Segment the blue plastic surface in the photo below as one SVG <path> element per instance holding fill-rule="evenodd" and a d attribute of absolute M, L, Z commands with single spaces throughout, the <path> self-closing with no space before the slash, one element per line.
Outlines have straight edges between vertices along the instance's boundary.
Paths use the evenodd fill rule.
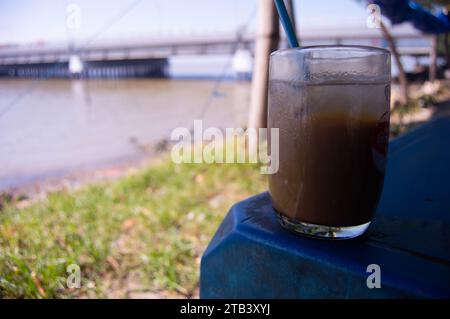
<path fill-rule="evenodd" d="M 419 297 L 433 298 L 450 297 L 450 118 L 441 118 L 424 125 L 391 142 L 389 146 L 387 170 L 383 192 L 374 221 L 364 236 L 355 239 L 343 241 L 327 241 L 307 238 L 289 232 L 279 225 L 272 207 L 268 193 L 259 194 L 233 206 L 215 234 L 203 256 L 201 264 L 200 298 L 384 298 Z M 381 288 L 368 288 L 366 282 L 368 276 L 367 269 L 368 264 L 378 264 L 381 269 Z"/>

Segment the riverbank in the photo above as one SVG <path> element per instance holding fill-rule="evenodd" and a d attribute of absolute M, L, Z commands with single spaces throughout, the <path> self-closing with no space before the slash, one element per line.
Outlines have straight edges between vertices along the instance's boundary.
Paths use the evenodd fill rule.
<path fill-rule="evenodd" d="M 190 298 L 198 296 L 198 273 L 200 257 L 229 207 L 236 202 L 265 189 L 265 180 L 255 165 L 243 164 L 193 164 L 177 165 L 172 163 L 169 158 L 164 157 L 138 170 L 130 170 L 123 176 L 112 181 L 101 181 L 76 189 L 69 188 L 50 193 L 38 200 L 30 201 L 15 198 L 4 202 L 0 214 L 0 297 L 64 298 L 69 297 L 115 297 L 119 298 L 152 297 L 175 297 Z M 68 265 L 80 266 L 81 288 L 67 288 Z"/>

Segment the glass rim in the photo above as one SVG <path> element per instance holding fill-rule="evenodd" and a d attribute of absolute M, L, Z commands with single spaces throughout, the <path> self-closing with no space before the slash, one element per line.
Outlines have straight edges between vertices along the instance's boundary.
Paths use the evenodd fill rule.
<path fill-rule="evenodd" d="M 384 54 L 390 55 L 391 53 L 389 50 L 379 47 L 363 45 L 313 45 L 311 46 L 307 46 L 291 48 L 285 48 L 274 51 L 270 54 L 271 56 L 286 53 L 301 53 L 306 51 L 333 50 L 349 52 L 362 52 Z"/>

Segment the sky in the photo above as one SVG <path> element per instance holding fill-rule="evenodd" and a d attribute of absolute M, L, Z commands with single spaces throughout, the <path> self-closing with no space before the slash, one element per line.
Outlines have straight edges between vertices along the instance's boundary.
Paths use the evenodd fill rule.
<path fill-rule="evenodd" d="M 157 38 L 210 35 L 235 32 L 240 26 L 247 24 L 250 31 L 254 31 L 256 24 L 256 10 L 257 0 L 108 0 L 16 0 L 12 1 L 0 0 L 0 45 L 46 42 L 88 41 L 92 39 L 117 40 L 135 38 Z M 307 28 L 365 27 L 367 15 L 364 1 L 348 0 L 294 0 L 297 24 L 300 29 Z"/>

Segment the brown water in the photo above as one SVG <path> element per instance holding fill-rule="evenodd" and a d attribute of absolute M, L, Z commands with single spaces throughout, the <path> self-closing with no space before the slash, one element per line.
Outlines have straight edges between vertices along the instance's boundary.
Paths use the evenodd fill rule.
<path fill-rule="evenodd" d="M 68 171 L 130 159 L 145 155 L 162 139 L 169 137 L 172 129 L 179 126 L 191 128 L 194 119 L 204 119 L 204 128 L 213 126 L 222 128 L 241 126 L 245 125 L 249 98 L 249 83 L 235 82 L 225 82 L 221 84 L 217 93 L 211 99 L 210 103 L 206 103 L 214 86 L 213 81 L 175 80 L 106 80 L 102 81 L 58 80 L 35 81 L 34 80 L 0 80 L 0 190 L 19 185 L 54 174 L 63 174 Z"/>

